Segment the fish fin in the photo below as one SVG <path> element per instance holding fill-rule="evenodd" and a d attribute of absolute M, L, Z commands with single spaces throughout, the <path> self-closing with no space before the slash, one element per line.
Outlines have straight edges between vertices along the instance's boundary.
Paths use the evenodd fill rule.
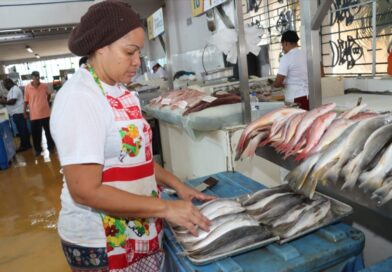
<path fill-rule="evenodd" d="M 360 174 L 359 170 L 355 169 L 351 174 L 346 173 L 348 174 L 345 177 L 345 183 L 342 185 L 341 190 L 347 189 L 351 189 L 356 185 L 358 178 Z"/>

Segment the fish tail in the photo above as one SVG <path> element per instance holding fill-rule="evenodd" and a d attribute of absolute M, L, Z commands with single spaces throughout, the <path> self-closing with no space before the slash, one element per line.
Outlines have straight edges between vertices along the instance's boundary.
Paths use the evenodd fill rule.
<path fill-rule="evenodd" d="M 305 151 L 302 152 L 295 157 L 295 161 L 300 161 L 304 159 L 308 156 L 309 153 Z"/>
<path fill-rule="evenodd" d="M 324 174 L 323 174 L 321 178 L 323 179 L 327 179 L 328 180 L 336 183 L 340 175 L 341 170 L 340 165 L 335 164 L 335 165 L 328 169 L 327 168 Z"/>

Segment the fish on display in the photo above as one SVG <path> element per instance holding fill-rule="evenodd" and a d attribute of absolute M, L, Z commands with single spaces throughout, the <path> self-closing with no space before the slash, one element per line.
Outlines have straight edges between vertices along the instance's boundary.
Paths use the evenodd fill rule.
<path fill-rule="evenodd" d="M 303 159 L 307 157 L 310 153 L 310 152 L 318 143 L 323 134 L 326 130 L 331 124 L 337 115 L 335 112 L 329 112 L 325 114 L 320 116 L 316 119 L 315 120 L 307 132 L 305 138 L 306 136 L 306 145 L 304 149 L 299 153 L 300 154 L 294 159 L 298 161 Z"/>
<path fill-rule="evenodd" d="M 391 121 L 391 116 L 378 116 L 364 120 L 363 120 L 357 125 L 339 147 L 339 154 L 336 162 L 329 166 L 329 168 L 321 178 L 324 179 L 335 182 L 338 180 L 342 167 L 356 154 L 360 152 L 369 136 L 376 130 Z"/>
<path fill-rule="evenodd" d="M 218 227 L 214 230 L 204 239 L 194 244 L 185 250 L 190 254 L 200 255 L 204 255 L 214 251 L 219 248 L 226 244 L 230 241 L 233 241 L 243 237 L 246 235 L 256 232 L 260 227 L 259 223 L 255 220 L 249 216 L 247 219 L 243 218 L 223 224 Z"/>
<path fill-rule="evenodd" d="M 260 242 L 264 241 L 272 237 L 272 233 L 264 226 L 259 226 L 257 227 L 244 229 L 243 234 L 238 237 L 240 238 L 235 238 L 231 240 L 227 238 L 225 242 L 220 247 L 216 247 L 212 250 L 207 250 L 203 252 L 196 254 L 191 254 L 192 257 L 201 259 L 210 257 L 229 252 L 240 248 L 246 246 Z"/>
<path fill-rule="evenodd" d="M 284 227 L 277 227 L 271 230 L 282 238 L 288 238 L 293 236 L 306 229 L 313 227 L 326 217 L 331 207 L 331 202 L 328 200 L 326 200 L 313 207 L 303 212 L 297 220 L 290 224 L 285 224 Z"/>
<path fill-rule="evenodd" d="M 255 214 L 253 217 L 261 223 L 264 224 L 268 224 L 272 221 L 281 216 L 289 209 L 292 207 L 304 202 L 305 197 L 303 195 L 295 194 L 288 194 L 275 199 L 266 205 L 263 212 L 258 214 Z"/>
<path fill-rule="evenodd" d="M 239 160 L 242 154 L 249 142 L 252 132 L 256 131 L 269 130 L 271 125 L 276 121 L 290 114 L 290 115 L 294 112 L 298 113 L 303 111 L 303 110 L 292 108 L 282 108 L 270 112 L 249 124 L 244 130 L 241 135 L 236 149 L 236 155 L 235 160 Z"/>
<path fill-rule="evenodd" d="M 180 234 L 178 235 L 178 239 L 184 246 L 186 248 L 195 243 L 204 239 L 213 231 L 218 227 L 223 224 L 227 222 L 233 221 L 239 219 L 243 218 L 245 219 L 250 217 L 246 214 L 244 213 L 240 213 L 238 214 L 230 214 L 221 216 L 211 221 L 211 224 L 209 228 L 209 232 L 207 232 L 199 228 L 198 228 L 197 232 L 198 236 L 196 237 L 189 233 L 184 234 Z"/>
<path fill-rule="evenodd" d="M 383 154 L 375 167 L 369 171 L 362 173 L 359 177 L 358 181 L 359 187 L 364 189 L 366 191 L 372 191 L 376 190 L 381 187 L 385 178 L 392 170 L 392 145 L 391 143 Z"/>
<path fill-rule="evenodd" d="M 242 202 L 242 205 L 247 206 L 251 205 L 269 196 L 277 193 L 290 192 L 290 188 L 287 186 L 278 186 L 280 187 L 268 188 L 259 190 L 250 195 L 250 197 Z"/>
<path fill-rule="evenodd" d="M 295 194 L 292 192 L 285 192 L 281 193 L 277 193 L 266 197 L 251 205 L 247 206 L 246 207 L 247 213 L 251 215 L 255 215 L 260 214 L 264 211 L 269 207 L 268 204 L 272 201 L 283 196 L 291 194 Z"/>
<path fill-rule="evenodd" d="M 321 203 L 324 199 L 320 197 L 319 198 L 315 197 L 314 200 L 305 200 L 301 203 L 294 206 L 290 209 L 288 210 L 278 218 L 272 221 L 271 221 L 269 225 L 273 228 L 275 228 L 282 225 L 286 225 L 295 221 L 297 221 L 300 216 L 306 211 Z"/>
<path fill-rule="evenodd" d="M 359 176 L 365 169 L 374 158 L 377 154 L 392 138 L 392 124 L 388 124 L 390 125 L 383 126 L 378 129 L 371 134 L 365 143 L 363 149 L 356 157 L 346 164 L 342 170 L 342 173 L 345 178 L 345 182 L 342 187 L 342 189 L 349 188 L 353 188 L 355 185 Z"/>
<path fill-rule="evenodd" d="M 371 198 L 375 200 L 377 200 L 377 204 L 380 206 L 381 206 L 388 202 L 392 200 L 392 175 L 384 180 L 383 184 L 381 187 L 374 191 Z"/>
<path fill-rule="evenodd" d="M 306 131 L 316 118 L 328 112 L 329 112 L 335 108 L 336 104 L 334 103 L 329 103 L 331 104 L 326 104 L 312 110 L 305 114 L 305 115 L 299 124 L 296 130 L 295 134 L 293 138 L 288 144 L 288 145 L 285 149 L 286 156 L 287 156 L 296 150 L 299 150 L 300 146 L 298 145 L 301 144 L 301 140 L 303 136 Z"/>
<path fill-rule="evenodd" d="M 246 208 L 242 207 L 240 203 L 234 200 L 222 198 L 212 202 L 207 205 L 200 208 L 200 212 L 210 220 L 212 220 L 221 216 L 228 214 L 239 213 L 244 211 L 245 209 Z"/>

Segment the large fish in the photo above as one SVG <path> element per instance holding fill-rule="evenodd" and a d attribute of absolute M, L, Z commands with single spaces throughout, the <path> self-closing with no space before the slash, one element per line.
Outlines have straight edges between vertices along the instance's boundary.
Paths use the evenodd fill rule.
<path fill-rule="evenodd" d="M 381 127 L 372 133 L 366 141 L 362 151 L 342 169 L 342 173 L 345 178 L 345 182 L 342 187 L 342 189 L 349 188 L 353 188 L 356 183 L 359 176 L 363 171 L 368 164 L 372 161 L 377 154 L 384 146 L 388 142 L 392 139 L 392 124 Z"/>
<path fill-rule="evenodd" d="M 294 136 L 285 149 L 285 153 L 288 154 L 294 149 L 295 149 L 296 145 L 299 144 L 303 136 L 306 131 L 316 118 L 334 109 L 336 105 L 335 103 L 330 103 L 321 106 L 312 110 L 305 114 L 305 115 L 299 124 L 297 128 Z"/>
<path fill-rule="evenodd" d="M 228 214 L 238 213 L 243 211 L 246 209 L 242 207 L 240 203 L 235 201 L 236 200 L 224 199 L 220 199 L 220 201 L 216 201 L 208 205 L 201 208 L 200 207 L 200 212 L 206 217 L 210 220 L 212 220 L 221 216 Z"/>
<path fill-rule="evenodd" d="M 316 176 L 320 177 L 320 179 L 325 180 L 336 182 L 340 175 L 341 169 L 346 163 L 350 159 L 361 151 L 366 141 L 371 134 L 377 129 L 391 121 L 391 115 L 384 115 L 371 118 L 360 121 L 357 124 L 347 136 L 348 137 L 342 140 L 337 148 L 336 157 L 331 161 L 327 165 L 326 171 L 322 172 L 316 172 L 320 170 L 318 169 L 314 170 Z"/>
<path fill-rule="evenodd" d="M 227 222 L 234 221 L 242 218 L 243 219 L 249 218 L 249 216 L 244 213 L 240 213 L 238 214 L 230 214 L 222 216 L 219 217 L 211 221 L 211 224 L 209 228 L 209 232 L 207 232 L 199 228 L 197 232 L 197 237 L 189 233 L 184 234 L 180 234 L 178 235 L 178 239 L 184 246 L 184 248 L 189 248 L 191 245 L 204 239 L 213 231 L 218 227 Z"/>
<path fill-rule="evenodd" d="M 384 180 L 383 185 L 375 191 L 373 193 L 371 198 L 374 199 L 378 200 L 378 205 L 381 206 L 392 200 L 392 176 L 391 176 Z"/>
<path fill-rule="evenodd" d="M 299 124 L 303 118 L 305 116 L 306 112 L 301 112 L 303 113 L 298 113 L 294 115 L 293 119 L 288 120 L 290 121 L 285 133 L 284 138 L 278 143 L 274 143 L 271 145 L 277 149 L 275 150 L 279 152 L 277 153 L 282 153 L 287 147 L 289 143 L 294 136 L 296 131 Z"/>
<path fill-rule="evenodd" d="M 325 200 L 320 197 L 318 198 L 313 199 L 315 200 L 305 200 L 301 203 L 297 205 L 294 206 L 288 210 L 278 218 L 270 222 L 270 226 L 274 228 L 279 226 L 282 225 L 286 225 L 298 220 L 298 219 L 302 213 L 310 209 L 324 201 Z"/>
<path fill-rule="evenodd" d="M 281 193 L 277 193 L 264 198 L 253 204 L 246 207 L 247 213 L 251 215 L 256 215 L 261 213 L 266 209 L 268 209 L 268 204 L 275 199 L 289 194 L 295 194 L 292 192 L 285 192 Z"/>
<path fill-rule="evenodd" d="M 335 118 L 337 114 L 334 112 L 329 112 L 325 114 L 320 116 L 316 119 L 315 120 L 308 131 L 306 137 L 306 146 L 301 152 L 295 159 L 296 160 L 301 160 L 307 157 L 312 149 L 317 145 L 320 139 L 326 130 L 331 124 Z"/>
<path fill-rule="evenodd" d="M 279 226 L 272 231 L 275 232 L 282 238 L 288 238 L 296 234 L 314 226 L 318 224 L 322 220 L 326 217 L 331 208 L 331 204 L 329 200 L 326 200 L 304 212 L 298 219 L 298 220 L 291 224 L 286 225 L 285 227 L 280 229 Z"/>
<path fill-rule="evenodd" d="M 267 205 L 266 206 L 263 212 L 254 215 L 253 217 L 261 223 L 264 224 L 268 224 L 275 219 L 281 216 L 289 209 L 294 206 L 300 203 L 302 203 L 305 197 L 303 195 L 295 194 L 290 194 L 278 198 L 272 201 Z"/>
<path fill-rule="evenodd" d="M 206 254 L 213 251 L 227 243 L 228 241 L 232 241 L 241 237 L 242 237 L 248 233 L 252 233 L 260 227 L 258 222 L 249 216 L 247 219 L 241 218 L 221 225 L 213 231 L 204 239 L 198 242 L 186 249 L 186 251 L 192 254 Z"/>
<path fill-rule="evenodd" d="M 267 114 L 254 121 L 247 126 L 242 133 L 237 146 L 236 151 L 236 155 L 235 160 L 241 159 L 240 158 L 242 153 L 245 149 L 249 141 L 249 136 L 252 132 L 253 131 L 260 130 L 264 127 L 269 126 L 275 122 L 275 121 L 280 119 L 284 117 L 289 114 L 291 114 L 294 112 L 300 112 L 303 110 L 292 108 L 282 108 L 270 112 Z"/>
<path fill-rule="evenodd" d="M 277 186 L 279 187 L 268 188 L 259 190 L 250 195 L 250 197 L 242 202 L 242 205 L 247 206 L 251 205 L 271 195 L 278 193 L 289 192 L 290 190 L 291 189 L 287 186 Z"/>
<path fill-rule="evenodd" d="M 238 249 L 242 247 L 261 242 L 272 237 L 271 232 L 264 226 L 260 226 L 252 228 L 248 228 L 244 230 L 242 235 L 240 235 L 238 239 L 232 239 L 224 238 L 224 243 L 220 246 L 214 246 L 215 249 L 210 249 L 203 251 L 198 254 L 191 254 L 192 258 L 197 258 L 204 259 L 212 256 L 216 256 L 222 254 Z"/>
<path fill-rule="evenodd" d="M 356 122 L 351 120 L 345 119 L 335 119 L 330 126 L 325 132 L 321 138 L 319 142 L 309 153 L 311 154 L 316 153 L 320 151 L 325 147 L 327 146 L 341 135 L 345 130 L 347 128 L 355 123 Z"/>
<path fill-rule="evenodd" d="M 372 191 L 376 190 L 381 187 L 384 180 L 387 175 L 392 169 L 392 144 L 390 144 L 378 162 L 378 164 L 372 170 L 362 173 L 359 177 L 358 181 L 359 187 L 364 189 L 366 191 Z"/>

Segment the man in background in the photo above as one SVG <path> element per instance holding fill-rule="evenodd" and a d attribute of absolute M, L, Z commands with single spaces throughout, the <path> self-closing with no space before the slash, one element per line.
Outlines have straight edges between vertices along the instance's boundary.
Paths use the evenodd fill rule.
<path fill-rule="evenodd" d="M 24 103 L 23 94 L 20 88 L 14 83 L 12 79 L 6 78 L 3 82 L 4 87 L 9 91 L 6 98 L 0 97 L 0 104 L 6 105 L 7 110 L 10 118 L 14 123 L 17 129 L 20 140 L 20 144 L 16 152 L 22 152 L 31 148 L 29 131 L 28 130 L 26 120 L 24 114 Z"/>
<path fill-rule="evenodd" d="M 50 109 L 49 104 L 51 93 L 48 88 L 47 84 L 40 82 L 40 75 L 38 71 L 34 71 L 31 75 L 33 80 L 25 87 L 25 114 L 27 117 L 27 107 L 30 112 L 31 128 L 32 132 L 33 144 L 36 156 L 39 156 L 42 152 L 42 148 L 41 144 L 42 138 L 42 129 L 44 129 L 49 151 L 53 151 L 55 146 L 54 142 L 50 133 L 49 121 L 50 115 Z"/>
<path fill-rule="evenodd" d="M 300 49 L 298 44 L 299 38 L 295 31 L 288 30 L 282 34 L 281 43 L 284 54 L 280 60 L 278 73 L 273 86 L 277 88 L 282 87 L 284 88 L 285 102 L 292 103 L 297 103 L 302 109 L 309 110 L 309 103 L 308 96 L 309 92 L 308 87 L 307 61 L 306 56 L 306 52 Z"/>

